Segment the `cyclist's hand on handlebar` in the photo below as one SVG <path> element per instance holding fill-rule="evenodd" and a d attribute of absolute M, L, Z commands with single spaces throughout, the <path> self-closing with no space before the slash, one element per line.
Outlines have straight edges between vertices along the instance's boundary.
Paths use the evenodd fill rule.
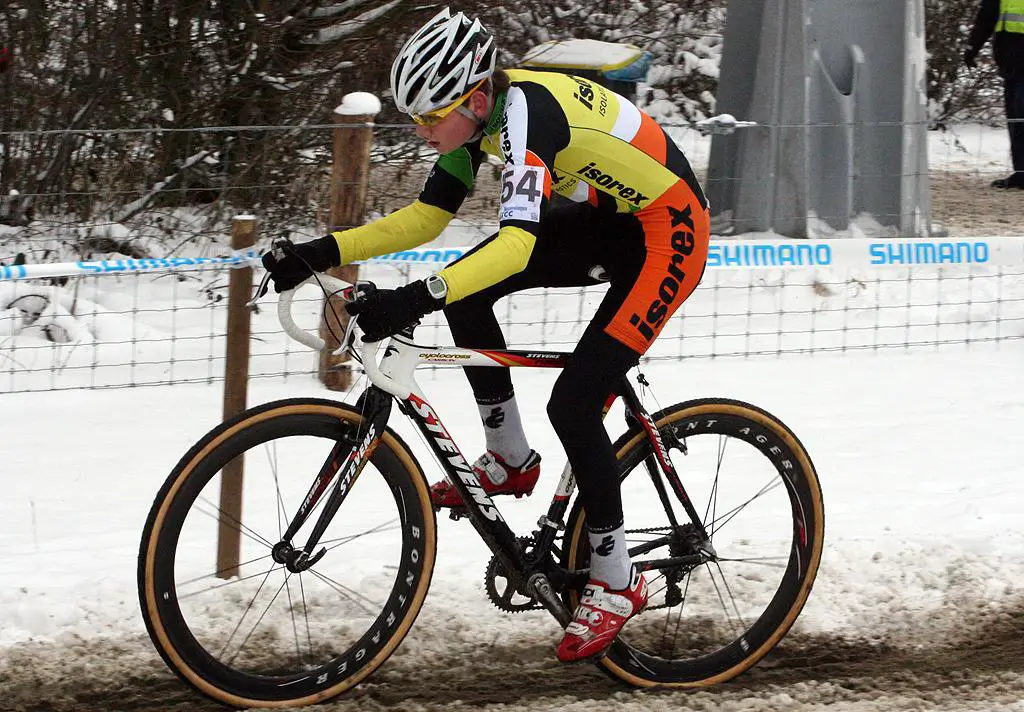
<path fill-rule="evenodd" d="M 431 296 L 424 281 L 419 280 L 395 289 L 380 289 L 356 301 L 345 305 L 349 314 L 359 316 L 359 327 L 364 331 L 363 342 L 380 341 L 412 325 L 427 314 L 440 309 L 444 306 L 444 300 Z"/>
<path fill-rule="evenodd" d="M 309 277 L 314 272 L 322 272 L 341 263 L 340 253 L 337 242 L 331 234 L 305 243 L 294 244 L 287 240 L 276 241 L 271 250 L 262 256 L 262 264 L 270 274 L 274 284 L 274 290 L 278 293 L 292 289 Z"/>

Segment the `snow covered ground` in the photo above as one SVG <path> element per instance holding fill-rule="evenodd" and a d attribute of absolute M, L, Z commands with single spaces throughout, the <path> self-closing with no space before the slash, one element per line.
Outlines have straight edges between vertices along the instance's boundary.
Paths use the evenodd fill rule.
<path fill-rule="evenodd" d="M 1024 473 L 1016 435 L 1024 412 L 1020 343 L 914 353 L 891 352 L 806 358 L 657 363 L 645 369 L 662 403 L 715 394 L 749 400 L 774 412 L 799 434 L 816 462 L 826 498 L 826 547 L 821 572 L 807 607 L 780 652 L 733 685 L 702 693 L 636 693 L 623 691 L 588 668 L 561 668 L 552 660 L 558 627 L 545 613 L 505 615 L 490 607 L 481 588 L 487 553 L 466 524 L 439 519 L 439 555 L 431 592 L 411 636 L 368 686 L 328 709 L 443 709 L 463 699 L 466 709 L 662 709 L 684 705 L 692 709 L 811 709 L 817 700 L 843 710 L 1024 710 L 1024 529 L 1021 525 Z M 180 454 L 220 418 L 221 392 L 217 386 L 190 385 L 129 390 L 15 394 L 2 397 L 3 495 L 0 507 L 0 680 L 5 690 L 0 709 L 193 709 L 198 701 L 171 677 L 148 644 L 137 608 L 134 572 L 138 538 L 154 493 Z M 553 373 L 516 371 L 530 437 L 549 465 L 537 498 L 507 504 L 505 511 L 512 526 L 527 531 L 548 497 L 563 456 L 543 413 Z M 475 454 L 483 442 L 462 374 L 445 370 L 424 376 L 423 387 L 468 454 Z M 300 395 L 328 395 L 313 382 L 292 379 L 288 383 L 253 381 L 249 403 Z M 400 428 L 420 454 L 424 448 L 406 425 Z M 438 475 L 424 458 L 431 480 Z"/>

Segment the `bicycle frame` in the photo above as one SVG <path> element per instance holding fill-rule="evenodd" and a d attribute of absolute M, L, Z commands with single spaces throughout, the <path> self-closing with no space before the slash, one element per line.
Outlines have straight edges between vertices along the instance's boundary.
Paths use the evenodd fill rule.
<path fill-rule="evenodd" d="M 361 344 L 358 355 L 371 384 L 359 398 L 368 429 L 333 448 L 299 510 L 275 550 L 275 558 L 294 571 L 304 570 L 318 561 L 325 551 L 313 555 L 314 548 L 373 452 L 391 414 L 392 396 L 417 426 L 465 504 L 458 515 L 467 517 L 478 533 L 509 572 L 520 572 L 524 581 L 542 573 L 545 585 L 550 578 L 560 591 L 570 577 L 583 577 L 588 571 L 564 571 L 551 560 L 550 554 L 576 485 L 570 465 L 566 464 L 547 513 L 539 519 L 534 548 L 528 558 L 513 533 L 414 378 L 415 370 L 423 364 L 492 367 L 564 368 L 571 353 L 536 350 L 492 350 L 418 345 L 413 340 L 413 327 L 387 340 L 384 356 L 378 365 L 377 355 L 384 342 Z M 714 554 L 700 516 L 695 510 L 670 459 L 665 441 L 625 376 L 605 404 L 605 414 L 617 397 L 623 398 L 628 426 L 639 423 L 652 445 L 653 453 L 644 462 L 675 532 L 681 530 L 660 473 L 664 474 L 707 553 Z M 304 548 L 295 551 L 289 542 L 314 509 L 333 479 L 336 484 Z M 288 334 L 314 348 L 323 348 L 323 342 L 297 328 L 290 317 L 289 304 L 283 299 L 278 312 Z M 701 564 L 703 556 L 693 554 L 643 562 L 642 570 Z M 630 549 L 631 557 L 663 546 L 670 537 L 662 537 Z M 338 351 L 349 347 L 352 325 L 346 334 Z M 349 454 L 339 466 L 337 460 L 346 448 Z M 558 616 L 550 602 L 541 601 Z"/>

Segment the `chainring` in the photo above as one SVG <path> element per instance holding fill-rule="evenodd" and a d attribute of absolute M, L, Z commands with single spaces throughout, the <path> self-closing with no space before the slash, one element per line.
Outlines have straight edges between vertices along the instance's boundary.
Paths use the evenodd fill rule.
<path fill-rule="evenodd" d="M 544 608 L 536 599 L 521 593 L 526 587 L 519 574 L 509 574 L 498 557 L 492 555 L 486 569 L 485 580 L 485 589 L 488 597 L 493 605 L 501 610 L 512 613 L 519 613 L 530 610 L 538 610 Z M 524 550 L 534 543 L 531 537 L 520 537 L 518 541 Z"/>

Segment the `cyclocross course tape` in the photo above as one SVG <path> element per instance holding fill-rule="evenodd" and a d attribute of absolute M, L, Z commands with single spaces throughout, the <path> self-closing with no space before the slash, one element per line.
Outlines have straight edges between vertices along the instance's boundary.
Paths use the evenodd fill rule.
<path fill-rule="evenodd" d="M 1024 265 L 1024 237 L 979 237 L 975 238 L 913 239 L 875 239 L 867 238 L 820 240 L 735 240 L 713 239 L 710 246 L 707 266 L 711 269 L 753 269 L 829 267 L 871 269 L 883 267 L 903 267 L 959 265 L 1003 266 Z M 213 268 L 258 266 L 260 254 L 252 250 L 223 257 L 181 257 L 111 260 L 5 266 L 0 265 L 0 281 L 61 277 L 189 270 Z M 392 262 L 443 265 L 457 260 L 473 248 L 467 247 L 421 248 L 386 254 L 366 262 Z"/>

